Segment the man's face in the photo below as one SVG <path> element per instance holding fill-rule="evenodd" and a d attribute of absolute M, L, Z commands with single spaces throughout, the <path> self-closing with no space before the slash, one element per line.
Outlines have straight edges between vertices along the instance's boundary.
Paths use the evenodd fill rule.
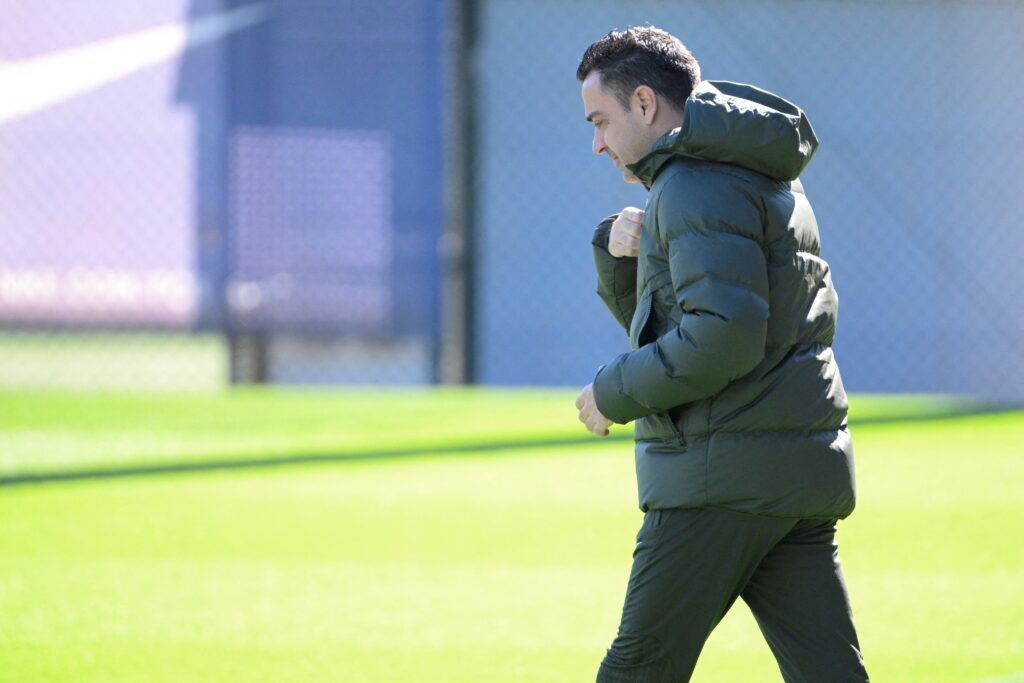
<path fill-rule="evenodd" d="M 594 125 L 593 152 L 597 154 L 607 153 L 622 173 L 626 182 L 635 183 L 640 180 L 625 166 L 636 162 L 649 152 L 653 143 L 647 139 L 646 126 L 642 125 L 642 118 L 637 106 L 633 106 L 627 112 L 616 96 L 602 86 L 600 72 L 592 71 L 582 83 L 582 95 L 586 118 Z"/>

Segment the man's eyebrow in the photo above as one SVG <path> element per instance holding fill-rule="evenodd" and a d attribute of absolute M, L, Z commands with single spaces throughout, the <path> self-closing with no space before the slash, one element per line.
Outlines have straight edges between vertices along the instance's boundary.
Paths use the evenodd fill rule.
<path fill-rule="evenodd" d="M 587 114 L 586 119 L 589 122 L 593 122 L 594 117 L 602 115 L 600 111 L 596 110 L 593 111 Z"/>

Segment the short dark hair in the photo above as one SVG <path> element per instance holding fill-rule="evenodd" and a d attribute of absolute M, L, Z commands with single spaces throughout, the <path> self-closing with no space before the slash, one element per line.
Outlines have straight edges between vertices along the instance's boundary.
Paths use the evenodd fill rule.
<path fill-rule="evenodd" d="M 583 82 L 592 71 L 600 72 L 602 86 L 612 92 L 627 111 L 630 109 L 630 99 L 637 86 L 647 85 L 681 112 L 693 89 L 700 81 L 700 68 L 696 59 L 679 39 L 663 30 L 652 26 L 631 26 L 622 31 L 614 30 L 590 45 L 583 55 L 576 74 L 579 82 Z"/>

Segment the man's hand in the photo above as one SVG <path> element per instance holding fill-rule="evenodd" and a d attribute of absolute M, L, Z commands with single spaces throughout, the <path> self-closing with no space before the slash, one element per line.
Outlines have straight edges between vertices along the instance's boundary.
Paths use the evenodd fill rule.
<path fill-rule="evenodd" d="M 579 411 L 579 420 L 584 423 L 587 429 L 596 435 L 604 437 L 609 435 L 609 427 L 614 423 L 601 414 L 596 404 L 593 393 L 593 384 L 588 384 L 581 392 L 577 398 L 575 404 Z"/>
<path fill-rule="evenodd" d="M 636 257 L 638 252 L 642 220 L 645 212 L 641 209 L 634 207 L 626 207 L 621 211 L 610 229 L 608 251 L 615 258 L 627 257 Z"/>

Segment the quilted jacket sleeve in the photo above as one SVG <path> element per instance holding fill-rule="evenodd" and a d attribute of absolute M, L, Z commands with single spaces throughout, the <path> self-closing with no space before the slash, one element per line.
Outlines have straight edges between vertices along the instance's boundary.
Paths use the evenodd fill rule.
<path fill-rule="evenodd" d="M 618 214 L 613 214 L 601 222 L 595 230 L 592 242 L 594 259 L 598 282 L 597 293 L 617 321 L 628 331 L 633 317 L 636 305 L 636 297 L 637 259 L 627 257 L 615 258 L 608 251 L 610 229 Z"/>
<path fill-rule="evenodd" d="M 600 411 L 610 419 L 623 424 L 643 416 L 702 399 L 720 392 L 727 384 L 751 371 L 764 356 L 769 312 L 769 291 L 766 258 L 757 239 L 763 227 L 759 199 L 747 192 L 741 181 L 725 174 L 697 175 L 683 172 L 666 182 L 656 208 L 658 232 L 669 262 L 672 294 L 682 313 L 680 324 L 650 343 L 615 359 L 601 370 L 594 381 L 595 398 Z"/>

